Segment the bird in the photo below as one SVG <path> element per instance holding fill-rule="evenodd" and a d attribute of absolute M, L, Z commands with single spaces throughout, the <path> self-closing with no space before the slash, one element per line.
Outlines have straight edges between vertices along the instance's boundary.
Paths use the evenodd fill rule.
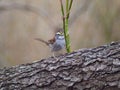
<path fill-rule="evenodd" d="M 50 47 L 51 52 L 53 53 L 53 57 L 56 57 L 55 55 L 57 55 L 57 54 L 59 55 L 57 52 L 58 52 L 64 49 L 65 49 L 65 38 L 64 38 L 64 33 L 63 33 L 63 30 L 60 30 L 56 32 L 53 38 L 47 41 L 44 40 L 40 38 L 35 38 L 35 40 L 42 42 L 43 43 Z M 56 53 L 56 54 L 55 54 Z"/>

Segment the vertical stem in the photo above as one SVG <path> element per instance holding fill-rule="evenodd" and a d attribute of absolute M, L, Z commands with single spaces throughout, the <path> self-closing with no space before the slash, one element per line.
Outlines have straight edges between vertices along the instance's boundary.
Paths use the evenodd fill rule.
<path fill-rule="evenodd" d="M 64 9 L 63 5 L 62 0 L 60 0 L 61 8 L 62 14 L 64 18 Z"/>
<path fill-rule="evenodd" d="M 66 14 L 68 12 L 69 8 L 69 0 L 66 0 Z"/>
<path fill-rule="evenodd" d="M 66 44 L 66 49 L 68 53 L 71 52 L 70 45 L 70 39 L 68 29 L 68 18 L 65 18 L 64 25 L 65 23 L 64 28 L 64 33 Z"/>
<path fill-rule="evenodd" d="M 70 1 L 69 12 L 72 6 L 73 0 Z"/>
<path fill-rule="evenodd" d="M 66 42 L 66 49 L 68 53 L 71 52 L 71 49 L 70 49 L 70 36 L 69 36 L 69 32 L 68 32 L 69 14 L 70 14 L 70 9 L 71 9 L 72 4 L 73 0 L 66 0 L 66 12 L 64 11 L 63 3 L 62 3 L 62 0 L 60 0 L 60 3 L 61 3 L 61 11 L 62 11 L 62 15 L 63 15 L 63 29 L 64 29 L 65 42 Z M 71 2 L 69 3 L 69 1 Z M 70 4 L 70 5 L 69 5 Z"/>
<path fill-rule="evenodd" d="M 66 0 L 66 12 L 65 23 L 64 34 L 66 43 L 66 47 L 68 54 L 71 50 L 70 49 L 70 39 L 68 29 L 68 22 L 69 16 L 68 18 L 69 10 L 69 0 Z"/>
<path fill-rule="evenodd" d="M 66 44 L 66 49 L 68 53 L 71 52 L 70 45 L 70 38 L 68 29 L 69 17 L 69 12 L 70 14 L 69 10 L 70 12 L 69 7 L 69 0 L 66 0 L 66 13 L 65 22 L 64 33 Z"/>

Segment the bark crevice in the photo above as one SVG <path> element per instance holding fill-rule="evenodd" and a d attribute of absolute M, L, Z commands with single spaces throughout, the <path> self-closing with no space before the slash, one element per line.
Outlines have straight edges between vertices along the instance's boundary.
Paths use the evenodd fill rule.
<path fill-rule="evenodd" d="M 57 56 L 57 59 L 56 59 L 52 57 L 35 62 L 16 66 L 13 67 L 0 69 L 0 90 L 120 90 L 120 42 L 112 42 L 112 43 L 94 48 L 86 49 L 81 49 L 68 54 L 60 55 L 62 56 Z"/>

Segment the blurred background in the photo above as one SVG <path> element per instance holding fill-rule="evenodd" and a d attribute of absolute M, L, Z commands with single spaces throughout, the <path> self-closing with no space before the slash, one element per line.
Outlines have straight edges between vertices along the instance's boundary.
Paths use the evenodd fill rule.
<path fill-rule="evenodd" d="M 36 61 L 41 59 L 44 58 L 50 57 L 52 55 L 48 47 L 44 44 L 34 40 L 34 38 L 39 38 L 43 39 L 47 41 L 53 37 L 56 29 L 62 27 L 62 17 L 61 13 L 59 0 L 0 0 L 0 68 L 12 66 L 20 64 L 25 63 Z M 113 41 L 119 41 L 120 39 L 120 29 L 119 31 L 120 25 L 120 0 L 74 0 L 73 5 L 71 11 L 69 26 L 70 37 L 71 41 L 71 47 L 73 51 L 82 48 L 88 48 L 95 47 L 101 45 L 106 44 Z"/>

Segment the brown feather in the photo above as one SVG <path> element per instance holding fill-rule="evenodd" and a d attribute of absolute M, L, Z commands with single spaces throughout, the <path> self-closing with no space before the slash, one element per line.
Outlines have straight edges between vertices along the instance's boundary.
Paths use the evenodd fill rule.
<path fill-rule="evenodd" d="M 51 39 L 47 41 L 51 44 L 54 44 L 55 40 L 55 38 Z"/>
<path fill-rule="evenodd" d="M 50 43 L 40 38 L 35 38 L 35 40 L 39 41 L 46 44 L 47 45 L 51 44 Z"/>

